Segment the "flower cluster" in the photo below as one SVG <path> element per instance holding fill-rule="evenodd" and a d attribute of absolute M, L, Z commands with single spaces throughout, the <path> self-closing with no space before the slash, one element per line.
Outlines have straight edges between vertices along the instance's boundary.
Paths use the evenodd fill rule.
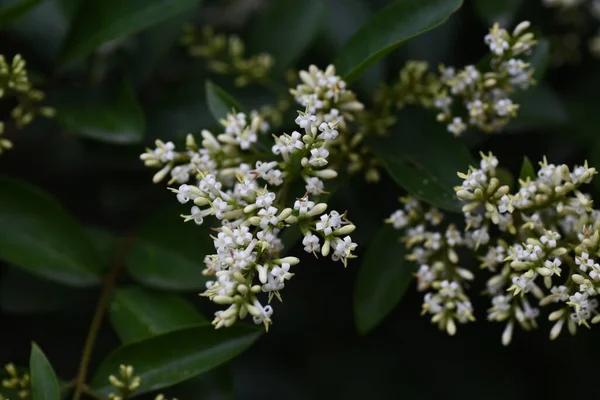
<path fill-rule="evenodd" d="M 579 190 L 580 186 L 589 183 L 597 171 L 586 164 L 571 169 L 567 166 L 550 164 L 544 158 L 536 176 L 520 178 L 518 191 L 511 193 L 509 187 L 501 184 L 496 175 L 498 160 L 491 154 L 483 155 L 479 168 L 470 168 L 467 174 L 458 174 L 464 181 L 455 188 L 458 199 L 462 201 L 465 226 L 460 232 L 453 224 L 439 229 L 441 218 L 439 211 L 425 208 L 413 199 L 404 199 L 405 207 L 395 212 L 387 221 L 403 231 L 403 240 L 411 252 L 408 257 L 420 265 L 417 274 L 418 290 L 427 290 L 423 308 L 440 327 L 454 334 L 456 321 L 463 323 L 472 320 L 472 308 L 465 291 L 474 275 L 467 269 L 461 267 L 456 247 L 465 248 L 476 257 L 482 270 L 489 274 L 485 290 L 491 301 L 487 320 L 505 323 L 502 341 L 505 345 L 511 341 L 515 324 L 526 330 L 536 328 L 542 307 L 550 308 L 548 319 L 554 323 L 550 333 L 552 339 L 557 337 L 565 325 L 573 335 L 579 326 L 599 322 L 597 296 L 600 291 L 600 264 L 596 263 L 600 255 L 600 212 L 593 209 L 590 197 Z"/>
<path fill-rule="evenodd" d="M 300 130 L 275 136 L 270 151 L 266 151 L 261 118 L 255 114 L 250 118 L 241 113 L 231 113 L 221 122 L 225 131 L 217 136 L 206 130 L 202 131 L 202 140 L 199 146 L 191 134 L 187 137 L 186 152 L 176 152 L 174 144 L 157 141 L 157 149 L 149 149 L 141 157 L 147 166 L 162 168 L 153 178 L 156 183 L 171 173 L 170 183 L 178 183 L 179 187 L 173 190 L 182 204 L 193 203 L 189 214 L 181 216 L 200 225 L 210 216 L 214 216 L 220 223 L 213 238 L 215 253 L 205 257 L 206 268 L 204 274 L 214 278 L 207 283 L 207 289 L 203 294 L 217 304 L 229 306 L 224 310 L 216 313 L 213 323 L 217 328 L 230 326 L 238 320 L 250 315 L 256 324 L 264 324 L 268 329 L 273 311 L 272 306 L 260 303 L 258 295 L 266 292 L 269 302 L 275 297 L 281 299 L 280 292 L 293 274 L 292 269 L 300 260 L 294 256 L 281 257 L 284 246 L 281 238 L 284 230 L 295 224 L 303 236 L 302 243 L 306 252 L 331 258 L 346 265 L 356 246 L 349 235 L 355 228 L 344 213 L 327 210 L 327 203 L 314 201 L 326 193 L 324 181 L 337 177 L 337 172 L 330 167 L 330 154 L 338 150 L 342 118 L 351 118 L 351 108 L 343 109 L 338 119 L 329 119 L 334 115 L 332 107 L 345 104 L 355 96 L 344 88 L 344 82 L 331 73 L 332 67 L 323 72 L 311 66 L 311 71 L 301 75 L 323 77 L 310 87 L 319 102 L 312 108 L 302 101 L 309 87 L 298 89 L 299 102 L 308 109 L 299 113 L 295 121 Z M 298 178 L 304 182 L 304 189 L 298 193 L 291 193 Z"/>
<path fill-rule="evenodd" d="M 30 376 L 26 373 L 21 374 L 17 370 L 14 364 L 10 363 L 5 366 L 5 370 L 8 375 L 8 378 L 3 379 L 1 383 L 1 387 L 10 391 L 14 391 L 16 395 L 19 399 L 24 400 L 29 400 L 31 395 L 30 391 L 31 383 Z M 0 400 L 9 400 L 0 393 Z"/>
<path fill-rule="evenodd" d="M 110 384 L 119 392 L 117 393 L 110 393 L 108 397 L 111 400 L 124 400 L 129 399 L 134 392 L 140 387 L 142 380 L 140 376 L 134 375 L 134 368 L 130 365 L 120 365 L 119 370 L 119 378 L 111 374 L 108 379 Z M 167 400 L 163 393 L 156 395 L 154 400 Z M 173 400 L 178 400 L 174 398 Z"/>
<path fill-rule="evenodd" d="M 270 71 L 274 64 L 274 60 L 271 55 L 264 53 L 249 57 L 245 57 L 245 46 L 241 39 L 235 35 L 216 34 L 210 25 L 203 27 L 200 33 L 194 26 L 186 25 L 180 42 L 187 48 L 189 56 L 206 59 L 208 63 L 208 68 L 215 73 L 234 76 L 236 86 L 243 87 L 253 83 L 263 83 L 268 80 Z"/>
<path fill-rule="evenodd" d="M 50 117 L 54 116 L 54 109 L 50 107 L 42 106 L 37 105 L 44 99 L 44 93 L 39 90 L 33 88 L 29 80 L 25 60 L 19 55 L 15 55 L 9 64 L 3 55 L 0 55 L 0 99 L 12 97 L 16 98 L 16 105 L 11 112 L 11 116 L 17 129 L 20 129 L 31 123 L 36 115 L 41 115 L 46 117 Z M 12 141 L 2 137 L 5 127 L 4 122 L 0 121 L 0 154 L 5 150 L 12 148 Z"/>

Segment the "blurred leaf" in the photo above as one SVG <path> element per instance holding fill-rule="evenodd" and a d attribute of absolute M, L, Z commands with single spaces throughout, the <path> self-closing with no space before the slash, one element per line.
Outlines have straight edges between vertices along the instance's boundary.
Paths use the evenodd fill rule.
<path fill-rule="evenodd" d="M 508 132 L 514 132 L 534 129 L 539 128 L 555 128 L 567 124 L 569 119 L 566 107 L 559 95 L 549 87 L 543 84 L 529 90 L 521 103 L 517 98 L 515 102 L 520 105 L 517 116 L 504 130 Z"/>
<path fill-rule="evenodd" d="M 435 115 L 425 111 L 416 109 L 406 110 L 398 116 L 402 123 L 392 130 L 390 137 L 382 137 L 372 141 L 371 147 L 390 175 L 398 184 L 417 198 L 445 210 L 459 212 L 461 208 L 460 204 L 455 195 L 453 187 L 461 182 L 456 172 L 466 172 L 469 166 L 474 164 L 474 160 L 461 140 L 454 137 L 446 130 L 444 124 L 438 123 L 435 119 Z"/>
<path fill-rule="evenodd" d="M 206 99 L 208 107 L 213 116 L 217 122 L 226 118 L 227 114 L 232 112 L 233 108 L 237 112 L 244 112 L 243 108 L 238 101 L 217 85 L 210 81 L 206 81 L 205 89 L 206 91 Z"/>
<path fill-rule="evenodd" d="M 71 94 L 65 94 L 66 100 L 62 99 L 63 104 L 57 106 L 57 119 L 63 128 L 85 137 L 112 144 L 134 144 L 143 141 L 145 126 L 145 119 L 143 110 L 130 82 L 124 80 L 108 93 L 97 94 L 86 92 L 75 92 Z"/>
<path fill-rule="evenodd" d="M 528 178 L 535 179 L 536 175 L 534 167 L 530 160 L 527 156 L 524 156 L 519 176 L 520 181 L 521 180 L 525 180 Z"/>
<path fill-rule="evenodd" d="M 161 208 L 141 225 L 138 231 L 136 240 L 126 259 L 126 267 L 134 280 L 146 287 L 164 290 L 189 291 L 204 289 L 207 278 L 201 273 L 204 267 L 204 257 L 214 252 L 213 244 L 208 225 L 209 221 L 205 221 L 204 225 L 198 226 L 193 222 L 184 223 L 180 215 L 183 211 L 188 212 L 184 207 L 174 204 Z M 176 203 L 175 197 L 172 202 Z"/>
<path fill-rule="evenodd" d="M 21 0 L 15 3 L 3 6 L 0 10 L 0 28 L 5 28 L 15 22 L 21 17 L 32 9 L 39 4 L 41 0 Z"/>
<path fill-rule="evenodd" d="M 550 44 L 548 40 L 544 38 L 540 38 L 538 44 L 534 48 L 531 55 L 527 60 L 535 69 L 533 77 L 538 83 L 542 82 L 544 78 L 549 64 L 550 56 Z"/>
<path fill-rule="evenodd" d="M 346 44 L 340 51 L 335 62 L 338 72 L 346 81 L 350 82 L 360 77 L 366 69 L 380 59 L 388 54 L 406 41 L 435 27 L 446 21 L 462 4 L 462 0 L 397 0 L 371 17 Z"/>
<path fill-rule="evenodd" d="M 2 191 L 0 197 L 0 259 L 12 264 L 26 269 L 35 274 L 70 286 L 83 287 L 99 284 L 101 267 L 98 262 L 96 253 L 84 230 L 72 216 L 51 196 L 30 185 L 5 177 L 0 177 L 0 187 Z"/>
<path fill-rule="evenodd" d="M 152 26 L 183 12 L 189 12 L 200 2 L 196 0 L 131 0 L 127 1 L 115 0 L 105 0 L 103 1 L 89 1 L 79 8 L 76 16 L 73 21 L 61 52 L 61 58 L 63 62 L 85 57 L 95 51 L 102 44 L 109 41 L 122 38 Z"/>
<path fill-rule="evenodd" d="M 295 63 L 310 46 L 322 25 L 325 15 L 325 2 L 321 0 L 278 0 L 269 2 L 267 10 L 257 18 L 249 33 L 251 51 L 255 53 L 263 52 L 271 54 L 275 59 L 274 69 L 280 74 Z"/>
<path fill-rule="evenodd" d="M 134 365 L 136 374 L 141 377 L 141 386 L 134 394 L 134 396 L 174 385 L 194 377 L 212 369 L 232 359 L 249 347 L 260 336 L 261 332 L 243 325 L 237 325 L 226 329 L 216 330 L 211 324 L 174 331 L 119 347 L 102 362 L 92 380 L 91 386 L 103 395 L 107 395 L 112 389 L 107 380 L 107 376 L 116 372 L 121 364 Z"/>
<path fill-rule="evenodd" d="M 524 0 L 475 0 L 474 4 L 476 11 L 481 19 L 490 26 L 497 22 L 503 27 L 511 26 L 515 17 L 523 1 Z"/>
<path fill-rule="evenodd" d="M 356 327 L 361 334 L 365 334 L 381 323 L 381 322 L 396 306 L 413 280 L 414 264 L 405 261 L 405 246 L 399 241 L 400 233 L 387 223 L 379 231 L 370 244 L 367 251 L 362 260 L 357 279 L 354 292 L 354 313 Z"/>
<path fill-rule="evenodd" d="M 56 311 L 75 303 L 81 300 L 83 292 L 48 280 L 42 279 L 17 268 L 8 268 L 0 281 L 0 308 L 3 312 L 15 314 L 35 314 Z"/>
<path fill-rule="evenodd" d="M 117 242 L 117 238 L 111 233 L 100 228 L 88 227 L 86 229 L 88 235 L 98 254 L 98 259 L 102 269 L 102 272 L 108 270 L 115 257 Z"/>
<path fill-rule="evenodd" d="M 498 167 L 497 169 L 496 167 L 496 176 L 498 179 L 501 185 L 505 185 L 509 187 L 510 189 L 514 188 L 515 180 L 515 179 L 512 173 L 506 168 L 502 167 Z"/>
<path fill-rule="evenodd" d="M 30 359 L 31 389 L 32 398 L 36 400 L 61 400 L 59 383 L 57 378 L 51 365 L 42 351 L 35 343 L 32 343 L 32 347 Z"/>
<path fill-rule="evenodd" d="M 154 336 L 177 329 L 193 325 L 197 325 L 208 322 L 203 316 L 199 314 L 191 304 L 179 295 L 156 292 L 133 286 L 121 288 L 116 291 L 113 297 L 110 308 L 110 318 L 112 325 L 123 343 L 127 343 Z"/>
<path fill-rule="evenodd" d="M 196 396 L 193 398 L 216 400 L 235 400 L 235 385 L 232 367 L 229 362 L 209 371 L 175 386 L 167 390 L 165 394 L 171 397 L 180 399 L 191 398 L 191 396 Z"/>

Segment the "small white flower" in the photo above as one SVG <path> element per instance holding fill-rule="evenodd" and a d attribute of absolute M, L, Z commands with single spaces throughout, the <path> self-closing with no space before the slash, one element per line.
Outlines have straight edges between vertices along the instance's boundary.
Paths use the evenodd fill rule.
<path fill-rule="evenodd" d="M 329 152 L 326 148 L 322 147 L 318 148 L 315 148 L 311 149 L 310 154 L 311 152 L 311 157 L 309 161 L 310 164 L 314 166 L 321 167 L 327 165 L 328 161 L 327 160 L 328 155 L 329 157 Z"/>
<path fill-rule="evenodd" d="M 310 194 L 317 195 L 322 193 L 324 188 L 324 184 L 319 178 L 315 177 L 309 177 L 305 179 L 306 185 L 306 189 Z"/>
<path fill-rule="evenodd" d="M 407 226 L 409 219 L 406 214 L 403 210 L 396 210 L 390 217 L 388 220 L 392 224 L 395 229 L 401 229 Z"/>
<path fill-rule="evenodd" d="M 449 124 L 447 128 L 449 132 L 453 134 L 455 136 L 459 136 L 466 130 L 467 126 L 463 123 L 462 118 L 458 117 L 454 117 L 453 121 Z"/>
<path fill-rule="evenodd" d="M 316 253 L 320 251 L 321 247 L 319 241 L 319 237 L 313 234 L 309 233 L 304 238 L 302 242 L 304 246 L 304 250 L 309 253 Z"/>
<path fill-rule="evenodd" d="M 549 276 L 555 275 L 560 276 L 560 274 L 562 270 L 560 267 L 561 263 L 560 259 L 556 258 L 555 257 L 553 261 L 547 260 L 545 261 L 544 266 L 551 271 L 551 275 Z"/>

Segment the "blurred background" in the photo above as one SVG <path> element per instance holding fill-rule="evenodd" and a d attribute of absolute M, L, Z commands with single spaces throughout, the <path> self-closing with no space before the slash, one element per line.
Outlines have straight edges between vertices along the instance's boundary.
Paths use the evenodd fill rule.
<path fill-rule="evenodd" d="M 251 54 L 264 51 L 289 61 L 287 67 L 302 70 L 312 63 L 324 68 L 343 44 L 371 14 L 389 3 L 382 0 L 204 0 L 192 9 L 120 39 L 106 43 L 82 61 L 59 63 L 59 51 L 78 12 L 103 13 L 109 2 L 67 0 L 43 0 L 20 19 L 1 31 L 0 52 L 8 58 L 19 52 L 26 59 L 32 82 L 48 94 L 45 103 L 57 108 L 56 119 L 39 118 L 18 134 L 9 136 L 16 146 L 0 158 L 0 173 L 29 182 L 54 195 L 91 232 L 108 265 L 114 257 L 116 236 L 138 236 L 197 262 L 198 274 L 203 266 L 202 232 L 180 222 L 176 215 L 183 211 L 163 185 L 150 182 L 154 172 L 144 167 L 138 155 L 157 138 L 182 143 L 186 134 L 217 126 L 207 107 L 204 84 L 208 77 L 233 95 L 248 109 L 276 103 L 276 97 L 259 86 L 235 87 L 231 78 L 212 73 L 203 61 L 189 57 L 179 41 L 183 24 L 212 25 L 217 32 L 238 34 Z M 551 343 L 545 321 L 537 332 L 516 331 L 512 344 L 506 348 L 499 343 L 503 327 L 485 321 L 486 299 L 474 297 L 478 322 L 461 328 L 455 337 L 449 337 L 420 316 L 422 297 L 412 285 L 398 306 L 381 325 L 365 336 L 358 335 L 353 318 L 353 292 L 360 258 L 385 218 L 397 207 L 397 197 L 404 192 L 384 173 L 379 184 L 366 183 L 362 175 L 353 177 L 332 196 L 331 208 L 346 210 L 358 229 L 352 238 L 359 243 L 358 259 L 350 261 L 348 267 L 304 256 L 293 280 L 286 286 L 284 302 L 276 307 L 274 325 L 257 343 L 230 364 L 166 391 L 183 399 L 326 399 L 403 398 L 520 399 L 531 398 L 562 399 L 574 396 L 600 396 L 600 388 L 594 384 L 600 348 L 595 330 L 581 329 L 575 338 L 564 334 Z M 600 96 L 600 64 L 588 42 L 598 31 L 599 24 L 587 6 L 564 10 L 547 7 L 542 0 L 487 0 L 468 0 L 448 22 L 411 41 L 370 69 L 354 88 L 360 100 L 367 103 L 379 82 L 393 80 L 407 60 L 423 60 L 461 67 L 476 62 L 488 52 L 482 39 L 495 19 L 510 27 L 522 20 L 530 20 L 536 33 L 551 40 L 551 55 L 547 73 L 514 123 L 502 134 L 491 136 L 472 131 L 466 139 L 473 153 L 492 150 L 507 168 L 517 175 L 524 154 L 534 161 L 546 154 L 551 162 L 573 164 L 588 158 L 592 166 L 600 167 Z M 0 261 L 0 361 L 26 365 L 32 339 L 42 346 L 61 377 L 74 377 L 99 290 L 70 288 L 30 274 Z M 200 278 L 191 278 L 189 287 L 157 284 L 154 289 L 180 292 L 209 318 L 214 311 L 209 302 L 197 296 Z M 109 323 L 103 324 L 92 360 L 92 369 L 120 342 Z M 258 35 L 274 7 L 286 15 L 266 35 Z M 114 97 L 126 80 L 128 95 Z M 293 118 L 287 118 L 281 131 L 293 126 Z M 160 265 L 169 270 L 171 261 L 165 256 Z M 313 10 L 308 20 L 301 18 L 305 9 Z M 16 2 L 1 0 L 0 8 Z M 598 184 L 588 189 L 598 196 Z M 284 85 L 285 70 L 277 76 Z M 133 281 L 124 275 L 122 284 Z"/>

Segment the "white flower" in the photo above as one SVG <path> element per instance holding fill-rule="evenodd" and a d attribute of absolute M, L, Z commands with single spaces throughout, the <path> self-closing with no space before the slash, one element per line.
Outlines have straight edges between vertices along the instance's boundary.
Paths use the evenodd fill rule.
<path fill-rule="evenodd" d="M 321 133 L 317 137 L 326 141 L 332 140 L 336 138 L 339 134 L 339 132 L 335 129 L 336 125 L 333 123 L 329 122 L 324 122 L 319 125 L 319 130 Z"/>
<path fill-rule="evenodd" d="M 467 128 L 460 117 L 454 117 L 453 121 L 449 124 L 447 128 L 449 132 L 453 134 L 454 136 L 458 136 L 462 134 L 466 129 Z"/>
<path fill-rule="evenodd" d="M 324 184 L 319 178 L 315 177 L 309 177 L 305 179 L 306 185 L 306 189 L 310 194 L 317 195 L 322 193 L 324 188 Z"/>
<path fill-rule="evenodd" d="M 269 192 L 264 192 L 266 193 L 257 196 L 255 202 L 256 206 L 263 208 L 267 208 L 271 207 L 276 197 L 275 193 Z"/>
<path fill-rule="evenodd" d="M 507 116 L 513 112 L 514 108 L 514 106 L 511 99 L 507 98 L 496 101 L 494 108 L 497 114 L 502 117 Z"/>
<path fill-rule="evenodd" d="M 329 152 L 325 147 L 321 147 L 319 148 L 315 148 L 311 149 L 310 154 L 311 152 L 311 157 L 309 161 L 310 164 L 314 166 L 321 167 L 327 165 L 328 161 L 327 160 L 328 155 L 329 157 Z"/>
<path fill-rule="evenodd" d="M 314 202 L 309 200 L 308 197 L 304 197 L 296 200 L 294 204 L 294 209 L 299 211 L 300 216 L 301 215 L 305 215 L 312 210 L 312 209 L 315 205 L 315 203 Z"/>
<path fill-rule="evenodd" d="M 549 276 L 556 275 L 560 276 L 560 274 L 562 270 L 560 267 L 561 263 L 560 259 L 556 258 L 552 261 L 548 260 L 545 261 L 544 266 L 551 271 L 551 275 Z"/>
<path fill-rule="evenodd" d="M 357 244 L 353 242 L 350 236 L 347 236 L 342 239 L 336 239 L 335 242 L 334 252 L 332 255 L 332 260 L 336 261 L 341 260 L 346 265 L 346 259 L 350 257 L 352 252 L 357 246 Z"/>
<path fill-rule="evenodd" d="M 581 256 L 575 258 L 575 262 L 579 267 L 581 271 L 586 272 L 588 268 L 591 268 L 594 264 L 594 260 L 589 258 L 589 254 L 586 252 L 582 252 Z"/>
<path fill-rule="evenodd" d="M 490 49 L 494 54 L 498 56 L 502 56 L 505 51 L 509 49 L 509 44 L 502 36 L 503 33 L 506 33 L 506 31 L 502 29 L 498 29 L 495 27 L 490 30 L 490 33 L 486 35 L 484 39 L 486 44 L 490 47 Z"/>
<path fill-rule="evenodd" d="M 319 237 L 313 234 L 309 233 L 304 238 L 302 242 L 304 246 L 304 250 L 309 253 L 315 253 L 319 251 L 320 251 L 321 247 L 319 241 Z"/>
<path fill-rule="evenodd" d="M 271 274 L 280 282 L 284 282 L 285 280 L 289 280 L 294 274 L 289 272 L 290 268 L 290 264 L 288 263 L 282 263 L 281 266 L 277 266 L 272 269 Z"/>
<path fill-rule="evenodd" d="M 588 307 L 588 297 L 589 297 L 587 293 L 583 293 L 577 292 L 575 294 L 569 297 L 569 302 L 568 304 L 577 309 L 575 310 L 582 308 L 584 309 Z"/>
<path fill-rule="evenodd" d="M 397 210 L 389 217 L 388 222 L 392 223 L 392 224 L 395 229 L 399 229 L 403 228 L 408 225 L 409 219 L 406 214 L 403 210 Z"/>
<path fill-rule="evenodd" d="M 557 245 L 557 241 L 562 237 L 559 233 L 551 231 L 545 231 L 544 235 L 540 237 L 540 241 L 549 248 L 555 248 Z"/>
<path fill-rule="evenodd" d="M 314 115 L 310 113 L 299 113 L 299 114 L 295 121 L 297 125 L 304 129 L 310 130 L 310 127 L 317 122 L 317 117 Z"/>
<path fill-rule="evenodd" d="M 266 229 L 269 225 L 276 226 L 279 221 L 276 216 L 278 209 L 271 206 L 271 207 L 260 209 L 257 216 L 261 217 L 259 225 L 260 225 L 261 229 Z"/>
<path fill-rule="evenodd" d="M 562 285 L 560 286 L 555 286 L 551 288 L 551 292 L 553 297 L 553 301 L 556 302 L 564 302 L 568 300 L 569 298 L 568 290 L 567 290 L 566 286 Z"/>

